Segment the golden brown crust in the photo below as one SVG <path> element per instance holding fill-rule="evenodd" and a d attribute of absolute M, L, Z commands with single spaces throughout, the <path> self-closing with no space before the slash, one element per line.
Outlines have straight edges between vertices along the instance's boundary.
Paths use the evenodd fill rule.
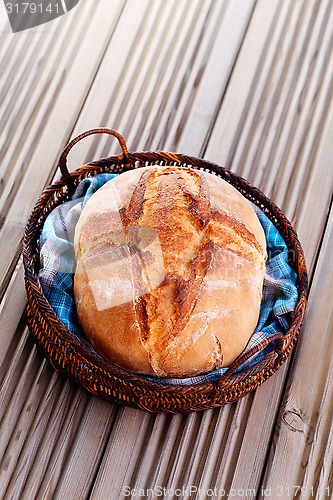
<path fill-rule="evenodd" d="M 171 167 L 147 167 L 123 174 L 110 181 L 91 197 L 81 215 L 75 235 L 75 249 L 78 265 L 74 286 L 78 315 L 86 335 L 105 357 L 125 368 L 136 372 L 162 376 L 189 376 L 230 364 L 244 348 L 253 331 L 258 318 L 266 255 L 264 233 L 250 203 L 232 187 L 216 176 L 190 169 Z"/>

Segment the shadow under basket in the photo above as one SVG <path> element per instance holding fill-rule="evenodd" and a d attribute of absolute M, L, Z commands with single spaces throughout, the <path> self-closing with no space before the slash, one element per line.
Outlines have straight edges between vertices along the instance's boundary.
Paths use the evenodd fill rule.
<path fill-rule="evenodd" d="M 175 153 L 157 151 L 141 152 L 128 152 L 125 142 L 121 135 L 110 129 L 101 128 L 89 130 L 78 136 L 69 143 L 61 155 L 59 162 L 62 178 L 43 191 L 31 214 L 26 227 L 23 245 L 23 257 L 27 298 L 27 314 L 29 327 L 36 342 L 46 359 L 50 361 L 55 369 L 67 375 L 90 392 L 113 401 L 154 412 L 187 412 L 218 407 L 236 401 L 257 387 L 271 376 L 285 361 L 292 351 L 301 329 L 307 301 L 308 281 L 307 271 L 303 251 L 295 231 L 280 209 L 259 190 L 251 185 L 242 178 L 222 167 L 202 159 Z M 235 187 L 238 191 L 262 210 L 276 227 L 287 244 L 289 254 L 294 256 L 290 265 L 297 274 L 298 282 L 298 301 L 287 333 L 274 333 L 252 349 L 240 355 L 219 378 L 209 383 L 181 386 L 164 383 L 158 383 L 139 375 L 128 372 L 105 360 L 92 348 L 86 346 L 64 326 L 45 297 L 39 279 L 39 253 L 38 244 L 45 219 L 56 206 L 71 199 L 75 189 L 82 179 L 102 173 L 120 173 L 130 169 L 151 165 L 169 165 L 202 169 L 214 173 Z M 106 133 L 115 136 L 120 143 L 122 154 L 101 159 L 85 165 L 69 174 L 67 167 L 67 156 L 72 147 L 80 140 L 91 134 Z M 247 359 L 270 344 L 274 347 L 254 365 L 239 372 L 236 371 Z"/>

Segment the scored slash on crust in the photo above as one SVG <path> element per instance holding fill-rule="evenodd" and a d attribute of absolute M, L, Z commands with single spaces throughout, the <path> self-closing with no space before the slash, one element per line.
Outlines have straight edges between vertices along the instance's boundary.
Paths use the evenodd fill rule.
<path fill-rule="evenodd" d="M 250 327 L 248 335 L 252 332 L 256 321 L 253 306 L 259 311 L 258 291 L 262 285 L 266 252 L 252 230 L 255 226 L 249 212 L 253 209 L 244 197 L 245 209 L 242 205 L 241 195 L 229 185 L 222 209 L 219 198 L 210 197 L 214 183 L 207 174 L 190 169 L 171 167 L 147 167 L 136 171 L 132 191 L 124 203 L 116 186 L 110 192 L 118 191 L 110 204 L 111 210 L 106 207 L 84 216 L 76 236 L 78 262 L 78 274 L 75 294 L 81 299 L 89 285 L 95 301 L 88 312 L 83 303 L 78 301 L 78 311 L 89 336 L 94 328 L 94 320 L 106 310 L 110 310 L 109 323 L 113 323 L 122 306 L 132 309 L 131 335 L 136 336 L 146 354 L 141 350 L 133 370 L 160 376 L 183 376 L 210 370 L 228 362 L 234 354 L 224 355 L 233 343 L 231 336 L 235 331 L 235 349 L 246 344 L 243 338 L 239 341 L 237 334 L 248 321 L 240 309 L 248 310 Z M 111 339 L 112 347 L 108 346 L 106 337 L 100 342 L 97 330 L 90 336 L 105 356 L 127 368 L 132 360 L 126 358 L 126 346 L 116 345 Z M 94 272 L 101 287 L 96 287 L 91 270 L 89 275 L 89 260 L 95 254 L 107 259 L 103 268 Z M 114 290 L 122 289 L 108 303 L 105 292 L 106 275 L 115 278 Z M 221 284 L 228 281 L 239 285 L 232 298 Z M 120 337 L 126 339 L 126 329 L 130 325 L 125 322 L 123 330 L 116 324 Z M 236 216 L 230 213 L 230 199 L 235 196 Z M 116 241 L 122 241 L 122 253 L 118 251 Z M 221 326 L 232 333 L 220 334 Z M 123 260 L 108 255 L 117 252 Z M 141 363 L 140 356 L 147 359 Z"/>

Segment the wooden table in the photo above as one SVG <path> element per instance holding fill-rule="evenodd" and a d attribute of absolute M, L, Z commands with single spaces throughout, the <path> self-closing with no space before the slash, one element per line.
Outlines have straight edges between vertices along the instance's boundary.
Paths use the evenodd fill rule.
<path fill-rule="evenodd" d="M 1 156 L 0 239 L 1 310 L 0 317 L 0 499 L 42 499 L 201 498 L 327 498 L 332 497 L 333 427 L 332 423 L 333 363 L 332 297 L 333 283 L 333 218 L 332 213 L 333 155 L 333 3 L 329 0 L 82 0 L 70 12 L 42 26 L 12 34 L 3 5 L 0 10 L 0 85 Z M 219 409 L 188 414 L 158 415 L 110 403 L 91 395 L 53 370 L 38 352 L 26 328 L 26 302 L 20 253 L 23 233 L 28 215 L 44 186 L 57 177 L 56 166 L 61 151 L 71 137 L 96 126 L 114 127 L 125 137 L 129 150 L 161 149 L 199 156 L 225 166 L 248 179 L 279 205 L 296 228 L 306 256 L 311 284 L 305 323 L 292 358 L 261 387 L 236 403 Z M 118 152 L 117 141 L 104 137 L 86 139 L 70 153 L 69 164 L 72 170 L 87 161 Z"/>

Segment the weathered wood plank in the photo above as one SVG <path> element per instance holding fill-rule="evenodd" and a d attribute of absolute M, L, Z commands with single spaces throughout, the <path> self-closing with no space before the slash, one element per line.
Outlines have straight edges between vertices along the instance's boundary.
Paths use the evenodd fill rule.
<path fill-rule="evenodd" d="M 19 330 L 19 326 L 26 304 L 26 295 L 23 284 L 23 263 L 20 261 L 11 280 L 11 284 L 7 292 L 4 296 L 0 304 L 0 383 L 1 383 L 5 374 L 10 366 L 10 361 L 13 349 L 20 337 L 14 333 Z"/>
<path fill-rule="evenodd" d="M 151 113 L 155 109 L 154 100 L 150 101 L 150 93 L 147 94 L 147 101 L 142 102 L 135 99 L 136 95 L 145 96 L 145 90 L 155 83 L 156 74 L 148 73 L 146 87 L 142 88 L 140 77 L 133 83 L 130 76 L 140 71 L 143 56 L 136 46 L 134 53 L 130 53 L 129 57 L 124 57 L 124 68 L 120 66 L 115 67 L 114 82 L 110 81 L 102 65 L 100 73 L 96 77 L 92 91 L 88 97 L 74 134 L 99 123 L 114 127 L 121 131 L 126 138 L 133 136 L 133 141 L 126 140 L 131 149 L 134 141 L 134 148 L 140 146 L 141 138 L 145 141 L 145 130 L 141 130 L 136 124 L 131 121 L 125 122 L 125 113 L 133 113 L 133 117 L 142 115 L 147 116 L 151 123 L 155 115 Z M 165 73 L 164 78 L 156 81 L 163 84 L 168 88 L 171 74 L 175 74 L 174 88 L 172 88 L 171 96 L 167 93 L 163 93 L 163 88 L 155 89 L 156 95 L 152 97 L 159 103 L 158 97 L 163 98 L 159 105 L 163 109 L 173 109 L 178 103 L 179 113 L 193 102 L 193 97 L 196 93 L 196 89 L 191 83 L 196 81 L 200 61 L 199 59 L 193 69 L 193 74 L 188 70 L 189 74 L 188 79 L 189 83 L 180 105 L 177 101 L 177 93 L 182 82 L 178 70 L 184 72 L 186 66 L 182 67 L 186 59 L 190 61 L 195 55 L 194 51 L 196 47 L 195 39 L 191 39 L 186 54 L 179 53 L 171 43 L 173 40 L 167 37 L 165 41 L 166 46 L 170 47 L 170 51 L 161 50 L 161 57 L 168 57 L 169 73 Z M 112 457 L 115 453 L 112 432 L 110 444 L 111 453 L 107 451 L 98 476 L 93 495 L 103 497 L 103 492 L 107 489 L 114 492 L 114 498 L 119 498 L 119 493 L 129 478 L 119 476 Z M 152 439 L 149 443 L 148 452 L 140 455 L 143 461 L 136 478 L 132 485 L 139 485 L 145 482 L 148 475 L 152 481 L 162 477 L 162 470 L 168 472 L 163 481 L 168 481 L 168 475 L 170 467 L 164 454 L 160 454 L 158 462 L 151 470 L 151 454 L 156 447 L 158 440 Z M 79 165 L 94 157 L 95 151 L 104 151 L 103 154 L 110 154 L 111 150 L 117 151 L 118 146 L 111 144 L 109 138 L 98 140 L 87 140 L 74 150 L 70 157 L 70 165 Z M 167 140 L 167 135 L 161 138 L 166 123 L 168 127 L 172 123 L 170 115 L 165 110 L 165 114 L 161 114 L 159 125 L 143 146 L 149 146 L 157 144 L 161 147 L 163 141 Z M 123 27 L 119 22 L 119 37 L 116 29 L 109 49 L 106 53 L 103 64 L 106 69 L 119 53 L 118 45 L 123 48 L 122 54 L 124 54 L 124 42 L 121 35 Z M 217 87 L 219 81 L 223 85 L 225 84 L 233 59 L 241 41 L 241 36 L 229 31 L 232 36 L 234 52 L 231 52 L 229 65 L 225 64 L 224 71 L 220 71 L 218 78 L 215 82 Z M 210 12 L 210 16 L 207 20 L 209 2 L 197 3 L 201 10 L 201 22 L 206 21 L 205 25 L 206 37 L 210 34 L 209 28 L 215 26 L 214 10 Z M 187 35 L 183 28 L 180 38 L 174 42 L 178 51 L 182 51 L 183 41 L 188 36 L 201 35 L 200 26 L 195 25 L 194 29 Z M 126 444 L 126 453 L 131 454 L 133 449 L 137 449 L 136 441 L 137 437 L 136 433 L 127 433 L 124 437 Z M 220 97 L 217 93 L 215 102 L 210 94 L 206 94 L 206 98 L 212 111 L 218 106 Z M 112 96 L 107 115 L 105 115 L 105 100 L 100 97 L 106 95 L 107 90 Z M 210 121 L 206 120 L 201 126 L 204 131 L 202 138 L 202 144 L 209 131 Z M 209 68 L 209 74 L 203 73 L 203 82 L 207 82 L 211 78 L 214 67 L 211 60 Z M 194 10 L 195 2 L 188 2 L 187 16 L 193 16 L 199 7 Z M 251 10 L 248 3 L 248 10 L 244 13 L 243 22 L 238 25 L 244 30 Z M 183 13 L 185 4 L 180 2 L 171 13 L 177 18 L 177 12 Z M 172 425 L 170 432 L 174 439 L 180 440 Z M 65 473 L 74 478 L 77 472 L 74 468 Z M 152 23 L 151 16 L 145 19 L 145 27 Z M 199 150 L 197 142 L 193 142 L 193 153 Z M 125 420 L 130 409 L 124 409 L 122 416 Z M 144 30 L 142 44 L 142 48 L 146 47 L 144 43 L 147 34 Z M 157 67 L 164 67 L 163 60 L 155 63 Z M 131 32 L 131 36 L 125 46 L 134 38 L 135 33 Z M 191 26 L 186 19 L 182 19 L 183 24 Z M 164 447 L 171 446 L 170 441 L 165 441 Z M 150 43 L 157 44 L 161 42 L 149 39 Z M 153 33 L 158 41 L 160 32 Z M 116 453 L 122 452 L 123 447 L 118 447 Z M 121 78 L 121 85 L 117 82 L 116 77 Z M 198 434 L 194 433 L 192 445 Z M 209 43 L 205 41 L 204 47 L 209 47 Z M 204 87 L 199 90 L 204 96 Z M 122 130 L 121 126 L 122 121 L 126 124 Z M 223 35 L 219 34 L 219 44 Z M 217 53 L 218 45 L 213 45 Z M 144 115 L 148 107 L 150 113 Z M 109 115 L 112 122 L 106 119 Z M 203 440 L 200 447 L 205 446 Z M 157 14 L 156 1 L 154 5 Z M 126 84 L 130 87 L 126 91 Z M 128 21 L 128 16 L 123 19 Z M 94 141 L 92 147 L 90 141 Z M 134 469 L 130 469 L 132 475 Z M 68 480 L 63 484 L 69 484 Z M 202 11 L 206 14 L 203 17 Z M 227 16 L 231 16 L 230 11 Z M 154 418 L 150 416 L 150 420 Z M 198 419 L 198 415 L 194 419 Z"/>
<path fill-rule="evenodd" d="M 121 407 L 110 438 L 92 493 L 92 497 L 98 499 L 103 499 L 105 495 L 105 490 L 109 492 L 110 498 L 122 498 L 126 496 L 127 488 L 131 483 L 136 471 L 140 466 L 139 458 L 146 443 L 150 437 L 154 419 L 152 415 L 137 409 Z M 128 435 L 135 437 L 132 442 L 132 446 L 128 447 Z"/>
<path fill-rule="evenodd" d="M 172 120 L 175 108 L 184 109 L 186 102 L 181 105 L 177 100 L 177 95 L 182 89 L 183 81 L 187 74 L 192 75 L 190 63 L 196 54 L 196 46 L 203 37 L 203 30 L 208 31 L 206 38 L 210 39 L 210 25 L 212 21 L 210 10 L 212 2 L 208 1 L 201 2 L 184 0 L 180 2 L 174 1 L 168 2 L 140 0 L 139 4 L 129 2 L 124 14 L 123 21 L 115 32 L 108 50 L 105 55 L 103 66 L 94 83 L 94 91 L 90 93 L 76 127 L 75 134 L 86 128 L 92 128 L 98 123 L 107 125 L 119 131 L 125 137 L 129 150 L 156 149 L 161 140 L 156 130 L 159 126 L 164 130 Z M 103 137 L 92 139 L 92 146 L 86 141 L 72 152 L 72 165 L 79 165 L 92 158 L 96 157 L 95 152 L 98 144 L 100 153 L 104 156 L 119 151 L 119 146 L 108 138 Z M 104 69 L 112 66 L 116 60 L 112 81 Z M 128 23 L 132 27 L 130 34 L 124 42 L 123 33 Z M 140 6 L 141 15 L 135 13 L 134 5 Z M 185 95 L 195 91 L 191 86 Z M 159 50 L 155 56 L 156 46 Z"/>
<path fill-rule="evenodd" d="M 327 461 L 327 457 L 331 456 L 332 450 L 327 440 L 332 430 L 332 397 L 333 385 L 331 360 L 333 355 L 332 332 L 333 309 L 331 300 L 323 300 L 323 297 L 330 297 L 333 284 L 332 262 L 333 226 L 333 218 L 331 212 L 311 289 L 306 320 L 302 335 L 302 341 L 298 345 L 282 407 L 279 416 L 274 438 L 274 453 L 270 454 L 263 485 L 277 493 L 281 487 L 292 490 L 294 486 L 304 486 L 310 499 L 313 487 L 313 497 L 331 484 L 318 481 L 324 478 L 328 481 L 330 465 Z"/>
<path fill-rule="evenodd" d="M 66 500 L 71 499 L 88 498 L 96 476 L 102 455 L 105 449 L 107 438 L 113 428 L 113 423 L 117 413 L 117 407 L 109 402 L 105 401 L 100 398 L 88 397 L 88 401 L 84 413 L 81 417 L 79 426 L 73 438 L 69 444 L 69 450 L 66 462 L 60 472 L 59 477 L 53 497 Z M 30 474 L 32 482 L 39 470 L 38 465 L 38 461 L 36 459 L 34 468 Z M 65 468 L 68 470 L 75 470 L 75 477 L 63 472 Z M 124 466 L 124 461 L 119 461 L 120 466 Z M 118 456 L 117 461 L 121 458 Z"/>
<path fill-rule="evenodd" d="M 277 66 L 275 59 L 275 44 L 269 51 L 269 44 L 259 40 L 256 26 L 268 5 L 259 2 L 256 9 L 234 71 L 206 153 L 209 158 L 217 161 L 218 155 L 224 157 L 231 168 L 249 179 L 265 191 L 268 185 L 262 169 L 267 168 L 274 191 L 267 193 L 284 202 L 282 207 L 290 217 L 300 209 L 302 216 L 293 218 L 312 270 L 331 197 L 333 168 L 323 179 L 322 170 L 327 171 L 329 153 L 332 149 L 330 137 L 332 108 L 330 104 L 331 88 L 323 82 L 330 82 L 332 73 L 327 60 L 327 44 L 331 36 L 326 17 L 329 3 L 321 4 L 313 29 L 312 39 L 307 37 L 313 18 L 314 3 L 307 5 L 307 11 L 301 3 L 286 6 L 286 2 L 279 3 L 279 13 L 266 36 L 280 41 L 282 47 L 279 51 L 280 60 Z M 271 426 L 275 419 L 288 366 L 284 366 L 275 376 L 256 391 L 239 454 L 229 472 L 233 477 L 230 488 L 261 491 L 260 479 L 265 462 L 265 454 L 271 438 Z M 294 84 L 289 74 L 285 76 L 296 89 L 291 101 L 289 122 L 283 116 L 285 112 L 284 101 L 286 94 L 276 87 L 278 81 L 280 87 L 285 85 L 282 72 L 280 79 L 270 74 L 284 68 L 285 60 L 291 57 L 296 47 L 303 56 L 303 75 L 299 77 L 295 62 L 290 61 L 290 70 L 299 85 Z M 313 152 L 312 160 L 305 165 L 311 171 L 311 181 L 307 176 L 303 185 L 295 181 L 305 169 L 301 160 L 295 166 L 293 151 L 298 150 L 301 154 L 302 137 L 308 138 L 307 149 Z M 291 158 L 286 158 L 283 172 L 284 182 L 279 182 L 281 159 L 277 148 L 286 148 L 289 138 L 289 123 L 299 119 L 299 129 L 288 145 Z M 261 138 L 256 125 L 267 118 L 267 113 L 274 112 L 281 115 L 279 119 L 275 117 Z M 241 78 L 247 58 L 256 57 L 257 67 L 252 69 L 249 80 Z M 267 166 L 260 159 L 261 149 L 267 144 L 275 152 Z M 287 184 L 292 184 L 293 197 L 288 200 L 284 197 Z M 302 21 L 302 29 L 296 30 L 300 39 L 294 40 L 293 27 L 299 24 L 298 15 Z M 316 186 L 321 188 L 322 198 L 318 201 L 312 196 L 317 190 L 310 190 Z M 286 29 L 286 21 L 291 12 L 297 18 L 287 20 L 290 28 Z M 301 102 L 311 102 L 316 106 L 301 106 Z M 318 41 L 318 32 L 323 28 L 321 44 Z M 262 71 L 264 67 L 272 68 L 272 72 Z M 316 135 L 319 130 L 321 134 L 320 141 Z M 252 49 L 255 45 L 258 49 L 258 53 Z M 322 85 L 317 84 L 321 76 Z M 249 152 L 253 148 L 252 158 Z M 258 421 L 263 423 L 258 428 Z M 303 192 L 307 193 L 305 201 Z M 308 52 L 304 54 L 305 47 Z"/>
<path fill-rule="evenodd" d="M 6 408 L 6 412 L 2 419 L 0 431 L 0 450 L 2 459 L 0 465 L 1 472 L 0 477 L 0 496 L 4 497 L 18 458 L 24 442 L 29 432 L 31 423 L 35 416 L 38 406 L 38 400 L 41 392 L 45 390 L 45 380 L 42 376 L 43 370 L 45 363 L 41 364 L 36 358 L 34 349 L 33 348 L 22 372 L 22 375 L 12 396 L 10 405 Z M 8 446 L 8 440 L 10 440 L 10 446 Z"/>
<path fill-rule="evenodd" d="M 28 473 L 29 471 L 25 468 L 25 472 L 20 474 L 16 473 L 13 474 L 13 479 L 10 485 L 10 491 L 18 491 L 22 488 L 23 480 L 27 481 L 27 484 L 30 484 L 32 480 Z M 47 448 L 40 447 L 37 456 L 43 456 L 44 458 L 49 456 L 51 452 L 49 447 L 45 447 Z M 21 454 L 24 458 L 29 452 L 30 453 L 35 444 L 33 441 L 26 443 L 26 452 Z M 55 478 L 53 482 L 49 484 L 46 478 L 43 483 L 45 488 L 51 488 L 51 490 L 55 488 L 54 483 L 59 474 L 55 474 Z M 48 446 L 52 443 L 53 435 L 52 437 L 47 434 L 48 439 L 44 439 L 44 445 L 46 441 Z M 38 473 L 40 482 L 43 478 L 43 474 L 45 473 L 45 469 Z M 75 465 L 77 472 L 77 463 L 72 460 L 73 466 Z M 66 398 L 61 402 L 66 405 Z M 43 401 L 41 401 L 41 410 L 44 405 Z M 61 486 L 58 493 L 61 497 Z M 52 451 L 52 457 L 57 455 Z M 82 466 L 82 456 L 80 456 L 81 459 L 80 466 Z M 88 417 L 88 421 L 90 422 L 90 429 L 91 427 L 91 421 Z M 4 227 L 9 228 L 9 223 Z M 107 430 L 107 424 L 103 431 Z M 38 481 L 35 484 L 35 488 L 37 487 Z M 55 467 L 56 462 L 52 462 L 54 463 L 53 467 Z M 13 238 L 13 243 L 14 243 L 16 238 Z M 33 454 L 29 456 L 32 457 L 35 455 Z M 65 479 L 62 484 L 66 483 Z M 18 228 L 17 227 L 14 223 L 14 227 Z M 68 392 L 65 396 L 68 397 Z M 78 411 L 75 406 L 75 411 Z M 69 484 L 67 483 L 67 489 Z M 27 477 L 24 475 L 27 474 Z M 78 449 L 76 449 L 78 453 Z M 31 462 L 32 458 L 30 458 Z M 15 460 L 15 453 L 14 458 Z"/>
<path fill-rule="evenodd" d="M 260 481 L 287 370 L 287 365 L 254 393 L 237 403 L 218 410 L 189 415 L 157 416 L 124 407 L 118 407 L 89 395 L 53 371 L 37 353 L 20 321 L 23 311 L 23 287 L 18 284 L 23 274 L 19 265 L 16 276 L 10 279 L 19 251 L 15 230 L 20 234 L 30 206 L 47 179 L 51 179 L 59 150 L 69 137 L 97 125 L 113 126 L 123 133 L 131 149 L 155 148 L 176 149 L 196 155 L 203 153 L 213 161 L 224 162 L 279 200 L 296 222 L 312 271 L 332 192 L 332 127 L 331 82 L 332 68 L 329 2 L 273 1 L 244 2 L 241 17 L 234 2 L 140 0 L 140 4 L 128 0 L 120 18 L 106 19 L 107 4 L 98 15 L 107 32 L 98 36 L 98 50 L 87 42 L 93 38 L 93 27 L 86 34 L 85 53 L 81 46 L 66 81 L 73 82 L 73 88 L 60 89 L 56 102 L 33 115 L 36 124 L 31 132 L 22 129 L 7 142 L 5 154 L 14 159 L 13 170 L 5 170 L 7 190 L 12 185 L 14 194 L 9 203 L 2 202 L 5 216 L 1 236 L 13 235 L 11 243 L 3 246 L 2 276 L 6 276 L 0 324 L 1 345 L 10 357 L 10 363 L 4 363 L 0 411 L 5 430 L 0 439 L 3 452 L 2 471 L 4 498 L 87 498 L 92 487 L 92 498 L 122 498 L 125 486 L 136 488 L 161 486 L 172 489 L 185 487 L 250 489 L 279 484 L 275 464 L 279 463 L 272 451 L 265 483 Z M 306 444 L 300 454 L 309 458 L 309 467 L 303 479 L 304 485 L 329 479 L 332 448 L 327 442 L 332 434 L 329 404 L 331 396 L 331 374 L 326 356 L 322 370 L 313 382 L 306 380 L 320 408 L 320 417 L 314 422 L 311 404 L 307 408 L 311 423 L 315 423 L 315 446 Z M 94 158 L 119 151 L 119 146 L 109 138 L 89 139 L 73 150 L 68 163 L 74 167 Z M 19 116 L 26 121 L 34 102 L 47 80 L 44 72 L 36 94 L 31 93 L 20 114 L 19 106 L 4 108 L 13 124 Z M 288 377 L 292 395 L 295 387 L 301 388 L 301 363 L 296 359 L 296 384 Z M 19 186 L 15 184 L 15 171 L 26 156 L 28 161 Z M 314 302 L 314 312 L 310 314 L 311 325 L 318 324 L 318 313 L 326 313 Z M 278 435 L 278 454 L 289 439 L 288 430 Z M 57 109 L 58 103 L 68 103 L 68 123 L 62 124 L 63 109 Z M 40 129 L 43 115 L 54 125 L 52 132 Z M 86 76 L 81 66 L 85 54 L 93 58 Z M 331 349 L 326 321 L 324 327 L 329 356 Z M 53 89 L 59 75 L 56 70 L 49 84 Z M 42 134 L 42 144 L 34 145 L 37 132 Z M 14 142 L 24 137 L 16 156 Z M 319 383 L 324 372 L 328 374 L 326 386 Z M 6 59 L 7 72 L 11 74 L 11 61 Z M 26 196 L 27 187 L 32 185 L 35 190 Z M 43 67 L 48 69 L 51 59 L 46 58 Z M 45 162 L 49 167 L 42 172 L 39 166 Z M 97 71 L 96 52 L 102 65 Z M 65 69 L 69 50 L 61 63 Z M 86 79 L 78 84 L 78 74 Z M 305 403 L 302 394 L 296 402 Z M 19 58 L 22 45 L 16 49 Z M 220 67 L 214 72 L 217 59 Z"/>
<path fill-rule="evenodd" d="M 215 23 L 212 28 L 212 40 L 205 46 L 199 46 L 200 52 L 197 58 L 197 71 L 190 82 L 195 90 L 192 94 L 184 114 L 179 112 L 177 118 L 172 125 L 168 134 L 163 141 L 159 140 L 159 146 L 169 151 L 175 151 L 200 157 L 204 155 L 205 149 L 210 138 L 210 134 L 215 125 L 215 120 L 229 82 L 238 53 L 242 46 L 245 33 L 253 21 L 252 17 L 255 3 L 244 0 L 236 5 L 224 3 L 224 8 L 217 12 Z M 259 31 L 264 30 L 262 25 Z"/>
<path fill-rule="evenodd" d="M 1 464 L 1 491 L 5 498 L 33 498 L 43 481 L 45 491 L 51 492 L 56 489 L 64 461 L 70 451 L 70 445 L 86 406 L 87 393 L 76 387 L 79 395 L 78 404 L 71 405 L 75 386 L 62 378 L 46 365 L 32 344 L 26 330 L 20 322 L 24 308 L 25 300 L 21 266 L 17 270 L 17 274 L 10 279 L 18 257 L 24 226 L 33 203 L 50 177 L 59 152 L 59 143 L 65 144 L 75 123 L 76 117 L 89 89 L 124 2 L 116 0 L 110 9 L 109 2 L 102 1 L 97 5 L 90 1 L 75 10 L 75 20 L 70 19 L 71 14 L 55 22 L 55 31 L 33 30 L 34 34 L 2 35 L 2 39 L 11 40 L 17 48 L 14 59 L 6 58 L 2 83 L 10 82 L 12 75 L 16 75 L 6 100 L 1 100 L 5 113 L 0 116 L 3 121 L 1 174 L 3 179 L 1 203 L 2 214 L 1 251 L 2 292 L 6 292 L 1 303 L 1 362 L 1 402 L 2 422 L 1 445 L 4 452 Z M 90 452 L 86 467 L 82 467 L 82 475 L 92 478 L 94 468 L 99 460 L 101 446 L 97 436 L 106 436 L 112 412 L 108 404 L 107 416 L 103 419 L 102 430 L 96 425 L 91 427 L 91 433 L 86 434 L 86 443 L 90 445 Z M 28 51 L 23 50 L 29 36 L 36 43 L 30 43 Z M 47 476 L 52 470 L 52 482 Z M 91 486 L 82 483 L 82 487 L 87 489 Z M 66 121 L 64 124 L 64 109 L 66 109 Z M 13 71 L 16 63 L 19 71 Z"/>
<path fill-rule="evenodd" d="M 39 82 L 36 89 L 28 85 L 25 89 L 25 99 L 29 103 L 15 114 L 15 136 L 11 138 L 9 146 L 2 161 L 2 169 L 9 165 L 10 175 L 5 175 L 6 180 L 0 201 L 0 209 L 2 216 L 0 235 L 0 250 L 2 257 L 0 264 L 1 282 L 11 268 L 19 251 L 22 236 L 17 238 L 16 245 L 12 240 L 8 249 L 6 226 L 11 227 L 17 225 L 18 230 L 23 228 L 33 204 L 50 178 L 61 149 L 67 142 L 76 120 L 78 114 L 88 92 L 122 7 L 124 0 L 116 0 L 111 8 L 106 0 L 101 0 L 96 6 L 94 2 L 83 3 L 81 9 L 75 9 L 78 20 L 75 24 L 77 30 L 71 31 L 71 26 L 67 24 L 67 15 L 58 19 L 59 33 L 59 41 L 57 37 L 58 31 L 54 34 L 55 39 L 49 58 L 44 63 L 40 74 L 38 64 L 39 60 L 34 53 L 35 66 L 34 70 Z M 64 109 L 66 109 L 66 117 L 64 118 Z M 108 17 L 105 12 L 111 12 Z"/>
<path fill-rule="evenodd" d="M 172 485 L 183 486 L 192 481 L 197 485 L 201 484 L 206 486 L 216 484 L 228 488 L 234 485 L 238 487 L 259 488 L 260 484 L 260 478 L 264 464 L 265 455 L 271 435 L 271 423 L 275 419 L 286 373 L 286 366 L 280 372 L 255 394 L 251 405 L 245 404 L 245 400 L 236 405 L 240 420 L 245 419 L 249 427 L 242 429 L 236 441 L 237 445 L 233 447 L 229 441 L 224 442 L 226 449 L 232 449 L 229 453 L 220 452 L 214 474 L 211 478 L 212 484 L 207 481 L 208 466 L 204 467 L 196 461 L 195 451 L 191 453 L 190 448 L 196 450 L 206 442 L 206 451 L 210 445 L 203 437 L 201 441 L 198 435 L 207 436 L 204 431 L 205 427 L 199 423 L 200 416 L 187 416 L 184 431 L 189 424 L 189 429 L 196 429 L 198 433 L 190 434 L 193 438 L 186 444 L 178 445 L 177 452 L 185 459 L 178 462 L 178 467 L 173 468 L 174 476 L 166 464 L 167 459 L 160 456 L 155 466 L 151 469 L 151 462 L 156 453 L 157 440 L 152 436 L 147 445 L 150 452 L 145 453 L 146 447 L 139 449 L 139 453 L 141 468 L 136 472 L 135 480 L 128 484 L 134 487 L 170 484 L 171 476 L 173 480 Z M 285 35 L 292 48 L 295 44 L 293 30 L 301 18 L 303 21 L 305 14 L 300 3 L 297 8 L 285 1 L 279 15 L 279 24 L 277 29 L 276 40 L 280 40 Z M 227 95 L 230 100 L 228 104 L 228 111 L 237 113 L 249 105 L 246 99 L 250 99 L 248 93 L 252 83 L 251 79 L 245 81 L 236 72 L 237 66 L 229 83 Z M 261 31 L 255 28 L 255 22 L 262 27 L 262 23 L 272 27 L 277 21 L 277 10 L 274 10 L 271 3 L 269 7 L 263 1 L 257 8 L 251 21 L 250 27 L 242 49 L 246 46 L 253 51 L 253 42 L 250 37 L 250 31 L 256 39 Z M 100 494 L 116 480 L 118 485 L 115 496 L 119 495 L 120 489 L 127 481 L 113 473 L 114 466 L 111 454 L 106 453 L 104 462 L 96 483 L 96 494 Z M 256 468 L 252 467 L 253 462 L 248 459 L 249 441 L 258 434 L 257 422 L 258 418 L 266 420 L 267 424 L 260 434 L 261 439 L 253 449 Z M 216 413 L 210 423 L 214 428 L 217 434 L 227 434 L 227 429 L 222 427 L 227 424 L 228 419 L 224 417 L 229 408 L 221 410 L 219 420 L 223 423 L 221 427 L 216 426 Z M 276 60 L 276 48 L 272 41 L 272 50 L 268 52 L 266 66 L 274 65 Z M 125 441 L 128 452 L 137 446 L 136 436 L 129 434 Z M 245 91 L 240 95 L 231 84 L 238 81 L 242 81 Z M 259 66 L 264 64 L 260 51 L 263 46 L 262 38 L 257 43 L 258 56 Z M 286 51 L 279 68 L 283 71 L 285 60 L 289 57 L 288 46 L 286 41 L 287 46 Z M 241 102 L 235 110 L 233 96 L 239 99 L 245 98 L 245 105 Z M 272 141 L 274 137 L 275 130 L 273 126 L 268 130 Z M 250 56 L 242 50 L 239 57 L 245 60 Z M 164 477 L 161 473 L 157 473 L 156 469 L 168 471 Z M 220 138 L 215 137 L 219 145 L 218 150 L 221 154 Z M 329 193 L 326 189 L 325 203 L 328 203 Z M 122 97 L 120 109 L 124 111 L 124 101 Z M 250 477 L 249 483 L 244 484 L 244 477 Z M 268 13 L 269 13 L 272 24 L 267 24 Z M 239 459 L 237 452 L 240 448 L 243 452 Z M 221 110 L 218 120 L 225 118 Z M 163 446 L 167 447 L 170 443 L 162 440 Z M 309 20 L 310 7 L 305 18 Z M 152 135 L 149 145 L 154 144 Z M 159 127 L 163 131 L 163 120 Z M 246 464 L 245 471 L 248 475 L 242 475 Z M 164 144 L 163 139 L 158 145 L 160 146 Z M 289 17 L 292 12 L 293 16 L 290 22 Z M 253 103 L 254 111 L 256 104 L 258 100 Z M 82 156 L 81 163 L 87 158 Z M 276 3 L 274 7 L 278 8 L 280 4 Z M 247 408 L 246 412 L 238 408 Z M 266 36 L 272 35 L 268 30 Z M 257 434 L 253 433 L 255 427 L 257 430 Z M 263 81 L 262 86 L 268 85 Z M 236 475 L 232 478 L 233 470 Z M 192 147 L 197 149 L 197 144 Z M 83 149 L 78 155 L 83 154 Z M 268 104 L 268 110 L 272 104 Z M 157 132 L 156 138 L 160 137 Z M 253 174 L 257 173 L 254 168 Z M 124 414 L 124 419 L 126 414 L 126 408 Z M 157 479 L 162 482 L 157 483 Z M 235 132 L 235 128 L 231 132 Z M 164 140 L 168 141 L 168 137 Z M 205 418 L 209 418 L 208 414 Z"/>

